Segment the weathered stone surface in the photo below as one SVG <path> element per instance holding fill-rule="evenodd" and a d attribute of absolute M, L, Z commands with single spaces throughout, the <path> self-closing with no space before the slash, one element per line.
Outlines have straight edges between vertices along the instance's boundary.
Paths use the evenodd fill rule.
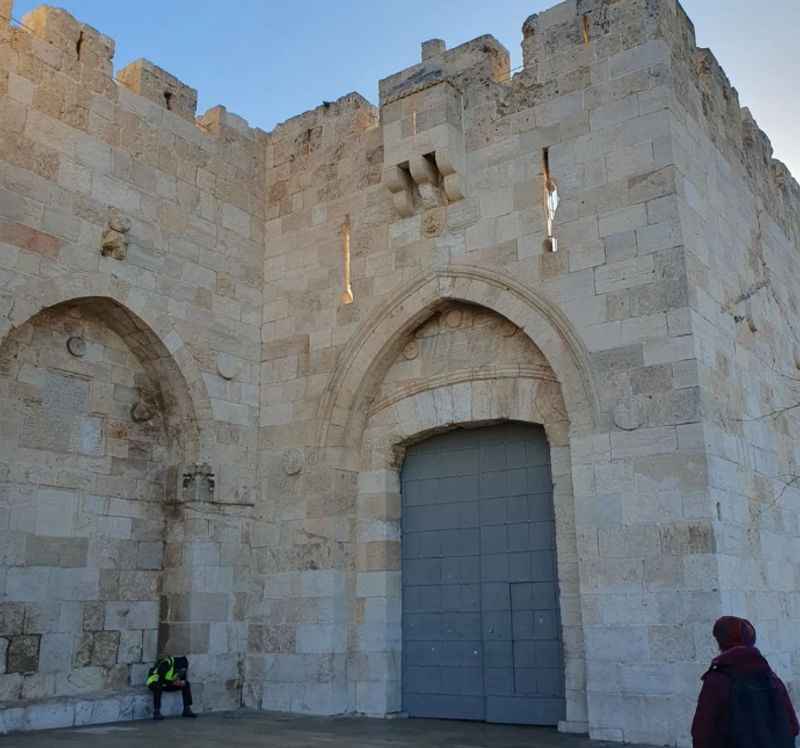
<path fill-rule="evenodd" d="M 103 631 L 94 634 L 91 661 L 91 665 L 99 667 L 104 667 L 108 668 L 114 665 L 117 661 L 117 654 L 119 649 L 121 632 L 117 631 Z"/>
<path fill-rule="evenodd" d="M 684 745 L 699 673 L 711 653 L 710 623 L 723 611 L 750 615 L 776 668 L 797 691 L 797 448 L 796 335 L 800 188 L 780 163 L 709 52 L 696 49 L 691 24 L 673 2 L 579 0 L 530 16 L 523 28 L 523 69 L 512 76 L 508 52 L 488 36 L 448 50 L 438 39 L 424 44 L 421 62 L 380 82 L 380 108 L 351 93 L 262 133 L 220 106 L 195 119 L 197 92 L 145 60 L 133 63 L 112 79 L 114 43 L 62 10 L 40 7 L 18 29 L 0 23 L 0 590 L 1 700 L 21 704 L 0 711 L 0 730 L 144 717 L 150 707 L 146 694 L 131 694 L 160 650 L 189 656 L 198 709 L 240 705 L 291 711 L 384 714 L 402 710 L 403 558 L 400 476 L 406 447 L 433 434 L 505 421 L 541 424 L 548 436 L 558 556 L 565 709 L 561 728 L 615 740 Z M 545 186 L 558 189 L 559 206 L 545 208 Z M 119 691 L 90 707 L 88 693 Z"/>
<path fill-rule="evenodd" d="M 41 637 L 37 635 L 33 636 L 13 636 L 9 639 L 7 653 L 6 673 L 29 673 L 36 672 L 39 667 L 39 652 Z"/>

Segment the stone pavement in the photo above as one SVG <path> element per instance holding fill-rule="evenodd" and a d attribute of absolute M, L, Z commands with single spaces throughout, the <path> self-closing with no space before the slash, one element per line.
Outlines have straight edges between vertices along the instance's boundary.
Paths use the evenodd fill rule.
<path fill-rule="evenodd" d="M 203 717 L 197 720 L 170 719 L 160 723 L 148 721 L 16 735 L 0 738 L 0 748 L 130 748 L 173 748 L 180 745 L 189 748 L 285 748 L 331 748 L 336 745 L 357 748 L 604 748 L 619 745 L 605 742 L 593 742 L 581 737 L 560 735 L 554 730 L 475 723 L 422 720 L 389 720 L 299 717 L 240 711 Z"/>

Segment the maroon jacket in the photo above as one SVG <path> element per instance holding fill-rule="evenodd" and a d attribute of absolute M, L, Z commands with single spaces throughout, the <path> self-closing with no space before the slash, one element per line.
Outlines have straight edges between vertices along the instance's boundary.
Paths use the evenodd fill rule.
<path fill-rule="evenodd" d="M 736 646 L 724 652 L 713 660 L 711 668 L 703 677 L 703 683 L 692 727 L 693 748 L 726 748 L 725 733 L 728 722 L 728 708 L 730 693 L 730 679 L 723 673 L 716 670 L 716 666 L 726 666 L 744 673 L 769 672 L 785 706 L 793 735 L 800 733 L 800 726 L 787 690 L 779 677 L 772 672 L 768 663 L 755 646 Z"/>

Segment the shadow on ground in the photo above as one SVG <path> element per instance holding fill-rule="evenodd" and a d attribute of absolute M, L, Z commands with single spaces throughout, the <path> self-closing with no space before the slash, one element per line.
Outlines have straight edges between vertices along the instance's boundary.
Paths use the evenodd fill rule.
<path fill-rule="evenodd" d="M 332 748 L 341 746 L 351 748 L 603 748 L 620 745 L 603 742 L 593 742 L 581 737 L 559 735 L 555 730 L 478 723 L 419 720 L 380 720 L 349 718 L 312 718 L 241 711 L 204 716 L 196 720 L 171 719 L 158 723 L 149 721 L 15 735 L 0 738 L 0 748 L 148 748 L 220 748 Z"/>

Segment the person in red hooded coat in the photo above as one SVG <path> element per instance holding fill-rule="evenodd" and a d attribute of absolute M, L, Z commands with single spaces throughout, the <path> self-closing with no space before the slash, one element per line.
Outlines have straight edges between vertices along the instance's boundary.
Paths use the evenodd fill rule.
<path fill-rule="evenodd" d="M 692 728 L 693 748 L 729 748 L 743 744 L 741 736 L 730 735 L 732 723 L 732 705 L 735 678 L 756 678 L 769 685 L 776 705 L 785 712 L 785 721 L 781 729 L 796 737 L 800 731 L 796 714 L 784 683 L 772 670 L 769 664 L 756 647 L 756 632 L 754 626 L 747 620 L 735 617 L 723 617 L 714 624 L 713 633 L 721 652 L 712 662 L 710 669 L 705 673 Z M 754 744 L 751 739 L 745 738 L 746 745 Z M 753 723 L 748 715 L 747 724 Z M 783 722 L 783 715 L 779 715 L 779 721 Z M 791 745 L 795 742 L 786 736 Z"/>

